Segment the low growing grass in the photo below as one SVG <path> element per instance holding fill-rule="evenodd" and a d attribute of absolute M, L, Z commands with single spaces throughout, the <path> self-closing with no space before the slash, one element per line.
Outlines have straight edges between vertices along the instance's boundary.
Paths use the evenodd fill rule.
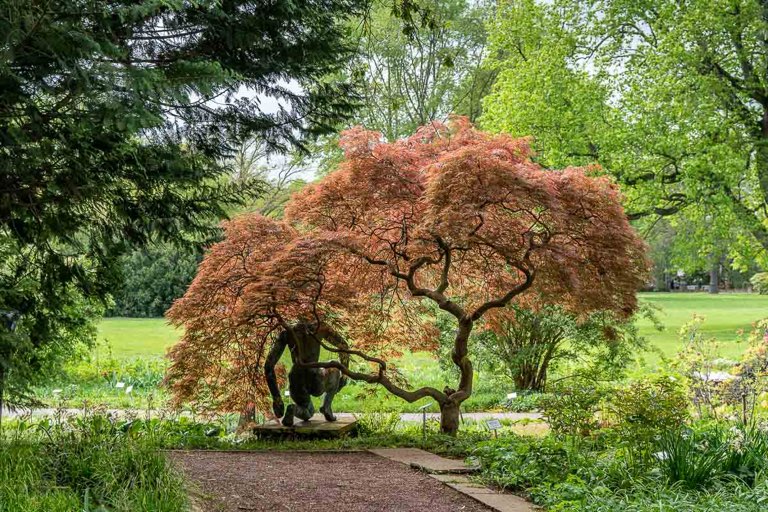
<path fill-rule="evenodd" d="M 148 438 L 135 438 L 121 431 L 118 425 L 101 416 L 76 419 L 68 422 L 57 423 L 49 419 L 33 424 L 22 420 L 6 425 L 0 440 L 0 512 L 132 512 L 136 511 L 159 512 L 179 512 L 189 510 L 183 479 Z"/>
<path fill-rule="evenodd" d="M 705 318 L 702 331 L 705 335 L 716 337 L 722 344 L 724 357 L 737 358 L 744 350 L 746 345 L 738 342 L 740 330 L 748 331 L 753 323 L 768 316 L 768 295 L 737 293 L 726 293 L 716 294 L 675 292 L 677 293 L 644 293 L 638 294 L 639 299 L 659 307 L 658 318 L 664 326 L 664 331 L 658 332 L 648 320 L 642 320 L 639 324 L 641 334 L 647 337 L 652 345 L 668 356 L 675 354 L 681 347 L 679 332 L 681 327 L 690 321 L 695 314 Z M 652 354 L 648 356 L 648 363 L 654 363 L 658 358 Z"/>

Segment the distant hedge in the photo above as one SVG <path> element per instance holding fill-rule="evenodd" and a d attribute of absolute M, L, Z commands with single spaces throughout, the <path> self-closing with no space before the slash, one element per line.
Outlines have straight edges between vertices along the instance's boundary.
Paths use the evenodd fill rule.
<path fill-rule="evenodd" d="M 161 317 L 175 299 L 182 296 L 194 277 L 199 263 L 202 258 L 202 251 L 198 249 L 176 247 L 163 244 L 136 251 L 124 258 L 123 270 L 124 274 L 124 286 L 113 294 L 115 305 L 106 313 L 110 316 L 141 317 Z"/>

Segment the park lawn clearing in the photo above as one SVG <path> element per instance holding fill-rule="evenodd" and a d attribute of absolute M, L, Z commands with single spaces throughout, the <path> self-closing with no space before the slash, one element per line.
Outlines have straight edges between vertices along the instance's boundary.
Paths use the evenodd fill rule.
<path fill-rule="evenodd" d="M 641 363 L 633 370 L 633 374 L 644 374 L 656 367 L 661 355 L 672 356 L 682 347 L 679 330 L 696 315 L 704 317 L 703 333 L 719 338 L 722 357 L 737 359 L 747 346 L 738 342 L 738 330 L 750 330 L 752 322 L 768 317 L 768 296 L 749 294 L 723 293 L 716 295 L 701 293 L 641 293 L 639 299 L 659 306 L 658 319 L 666 326 L 662 332 L 656 331 L 650 321 L 642 320 L 639 325 L 641 332 L 658 351 L 641 354 Z M 139 360 L 164 366 L 163 356 L 168 348 L 178 341 L 181 332 L 160 318 L 105 318 L 99 324 L 99 343 L 92 353 L 97 362 L 113 358 L 129 369 Z M 160 382 L 161 374 L 142 377 L 133 369 L 116 372 L 112 380 L 135 385 L 134 397 L 129 397 L 121 389 L 114 389 L 115 382 L 78 382 L 79 387 L 74 396 L 98 403 L 108 403 L 115 407 L 140 407 L 147 393 L 154 393 L 157 398 L 164 398 L 162 391 L 139 384 L 154 379 Z M 409 404 L 379 388 L 351 382 L 337 397 L 334 405 L 337 412 L 417 412 L 421 406 L 429 404 L 431 399 L 425 399 Z M 436 386 L 442 383 L 442 369 L 431 353 L 418 352 L 407 354 L 395 364 L 414 386 Z M 497 378 L 478 371 L 473 395 L 464 405 L 464 411 L 483 411 L 497 408 L 501 398 L 510 391 L 509 385 Z M 45 389 L 41 396 L 53 400 L 52 389 L 67 387 L 56 382 L 50 389 Z"/>
<path fill-rule="evenodd" d="M 102 320 L 98 325 L 98 337 L 99 345 L 98 349 L 102 355 L 107 355 L 111 351 L 112 356 L 119 359 L 125 359 L 152 356 L 160 357 L 164 356 L 167 349 L 179 340 L 182 331 L 173 327 L 164 318 L 130 318 L 110 317 Z"/>
<path fill-rule="evenodd" d="M 666 355 L 672 355 L 680 348 L 679 329 L 691 320 L 694 314 L 705 317 L 703 332 L 718 338 L 722 343 L 723 355 L 729 357 L 739 356 L 745 345 L 737 343 L 739 330 L 748 330 L 753 322 L 768 316 L 768 295 L 725 293 L 714 295 L 703 293 L 640 293 L 639 299 L 660 307 L 658 318 L 666 328 L 661 332 L 655 330 L 649 321 L 643 320 L 639 323 L 641 333 Z M 98 324 L 98 338 L 102 345 L 106 342 L 115 358 L 131 358 L 151 356 L 163 356 L 168 348 L 178 341 L 181 331 L 171 326 L 163 318 L 105 318 Z M 418 353 L 409 356 L 399 364 L 407 372 L 430 362 L 428 354 Z M 100 352 L 105 353 L 105 348 L 99 347 Z"/>
<path fill-rule="evenodd" d="M 704 317 L 702 332 L 718 339 L 723 357 L 736 358 L 746 349 L 745 343 L 739 343 L 739 330 L 749 331 L 753 323 L 768 316 L 768 295 L 737 293 L 708 294 L 704 293 L 640 293 L 638 298 L 659 307 L 658 318 L 665 327 L 662 332 L 657 331 L 648 320 L 639 321 L 640 332 L 666 356 L 674 355 L 682 347 L 679 332 L 681 327 L 692 320 L 694 315 Z M 655 356 L 647 359 L 656 360 Z"/>
<path fill-rule="evenodd" d="M 197 488 L 196 501 L 200 511 L 255 512 L 269 512 L 281 510 L 342 510 L 346 512 L 412 512 L 429 510 L 435 512 L 487 512 L 491 509 L 452 489 L 421 472 L 366 452 L 331 453 L 311 452 L 244 452 L 176 451 L 168 453 L 170 458 Z"/>

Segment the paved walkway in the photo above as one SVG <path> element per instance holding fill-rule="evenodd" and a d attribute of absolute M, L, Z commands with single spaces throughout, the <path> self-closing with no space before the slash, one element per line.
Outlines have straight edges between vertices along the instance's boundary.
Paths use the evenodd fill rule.
<path fill-rule="evenodd" d="M 423 450 L 412 448 L 382 448 L 369 450 L 369 451 L 384 458 L 405 464 L 427 473 L 436 480 L 498 512 L 532 512 L 536 510 L 533 505 L 517 495 L 499 492 L 472 481 L 466 474 L 476 471 L 480 468 L 466 465 L 463 461 L 445 458 Z"/>

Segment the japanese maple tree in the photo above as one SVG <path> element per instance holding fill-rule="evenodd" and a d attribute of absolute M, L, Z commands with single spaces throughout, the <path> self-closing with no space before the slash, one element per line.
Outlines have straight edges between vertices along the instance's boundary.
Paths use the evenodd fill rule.
<path fill-rule="evenodd" d="M 429 396 L 440 405 L 442 431 L 457 432 L 460 406 L 473 392 L 473 367 L 468 348 L 469 334 L 487 313 L 515 301 L 554 302 L 579 315 L 602 309 L 629 316 L 637 307 L 635 292 L 643 283 L 648 267 L 644 244 L 627 222 L 617 187 L 607 177 L 590 177 L 590 169 L 547 170 L 532 161 L 528 140 L 478 132 L 466 119 L 457 118 L 446 124 L 434 123 L 418 130 L 412 137 L 386 144 L 378 133 L 356 128 L 343 133 L 341 144 L 346 156 L 336 171 L 294 195 L 286 209 L 286 220 L 278 221 L 250 213 L 225 224 L 226 238 L 211 248 L 187 294 L 168 311 L 169 319 L 186 330 L 182 340 L 171 351 L 168 377 L 176 402 L 193 401 L 199 407 L 238 411 L 253 406 L 266 411 L 268 397 L 262 367 L 272 334 L 300 320 L 326 324 L 349 341 L 350 366 L 335 361 L 318 362 L 317 367 L 336 368 L 352 379 L 378 384 L 409 403 Z M 406 350 L 431 350 L 437 339 L 429 303 L 454 316 L 456 324 L 452 360 L 461 375 L 455 387 L 409 389 L 386 362 Z"/>

